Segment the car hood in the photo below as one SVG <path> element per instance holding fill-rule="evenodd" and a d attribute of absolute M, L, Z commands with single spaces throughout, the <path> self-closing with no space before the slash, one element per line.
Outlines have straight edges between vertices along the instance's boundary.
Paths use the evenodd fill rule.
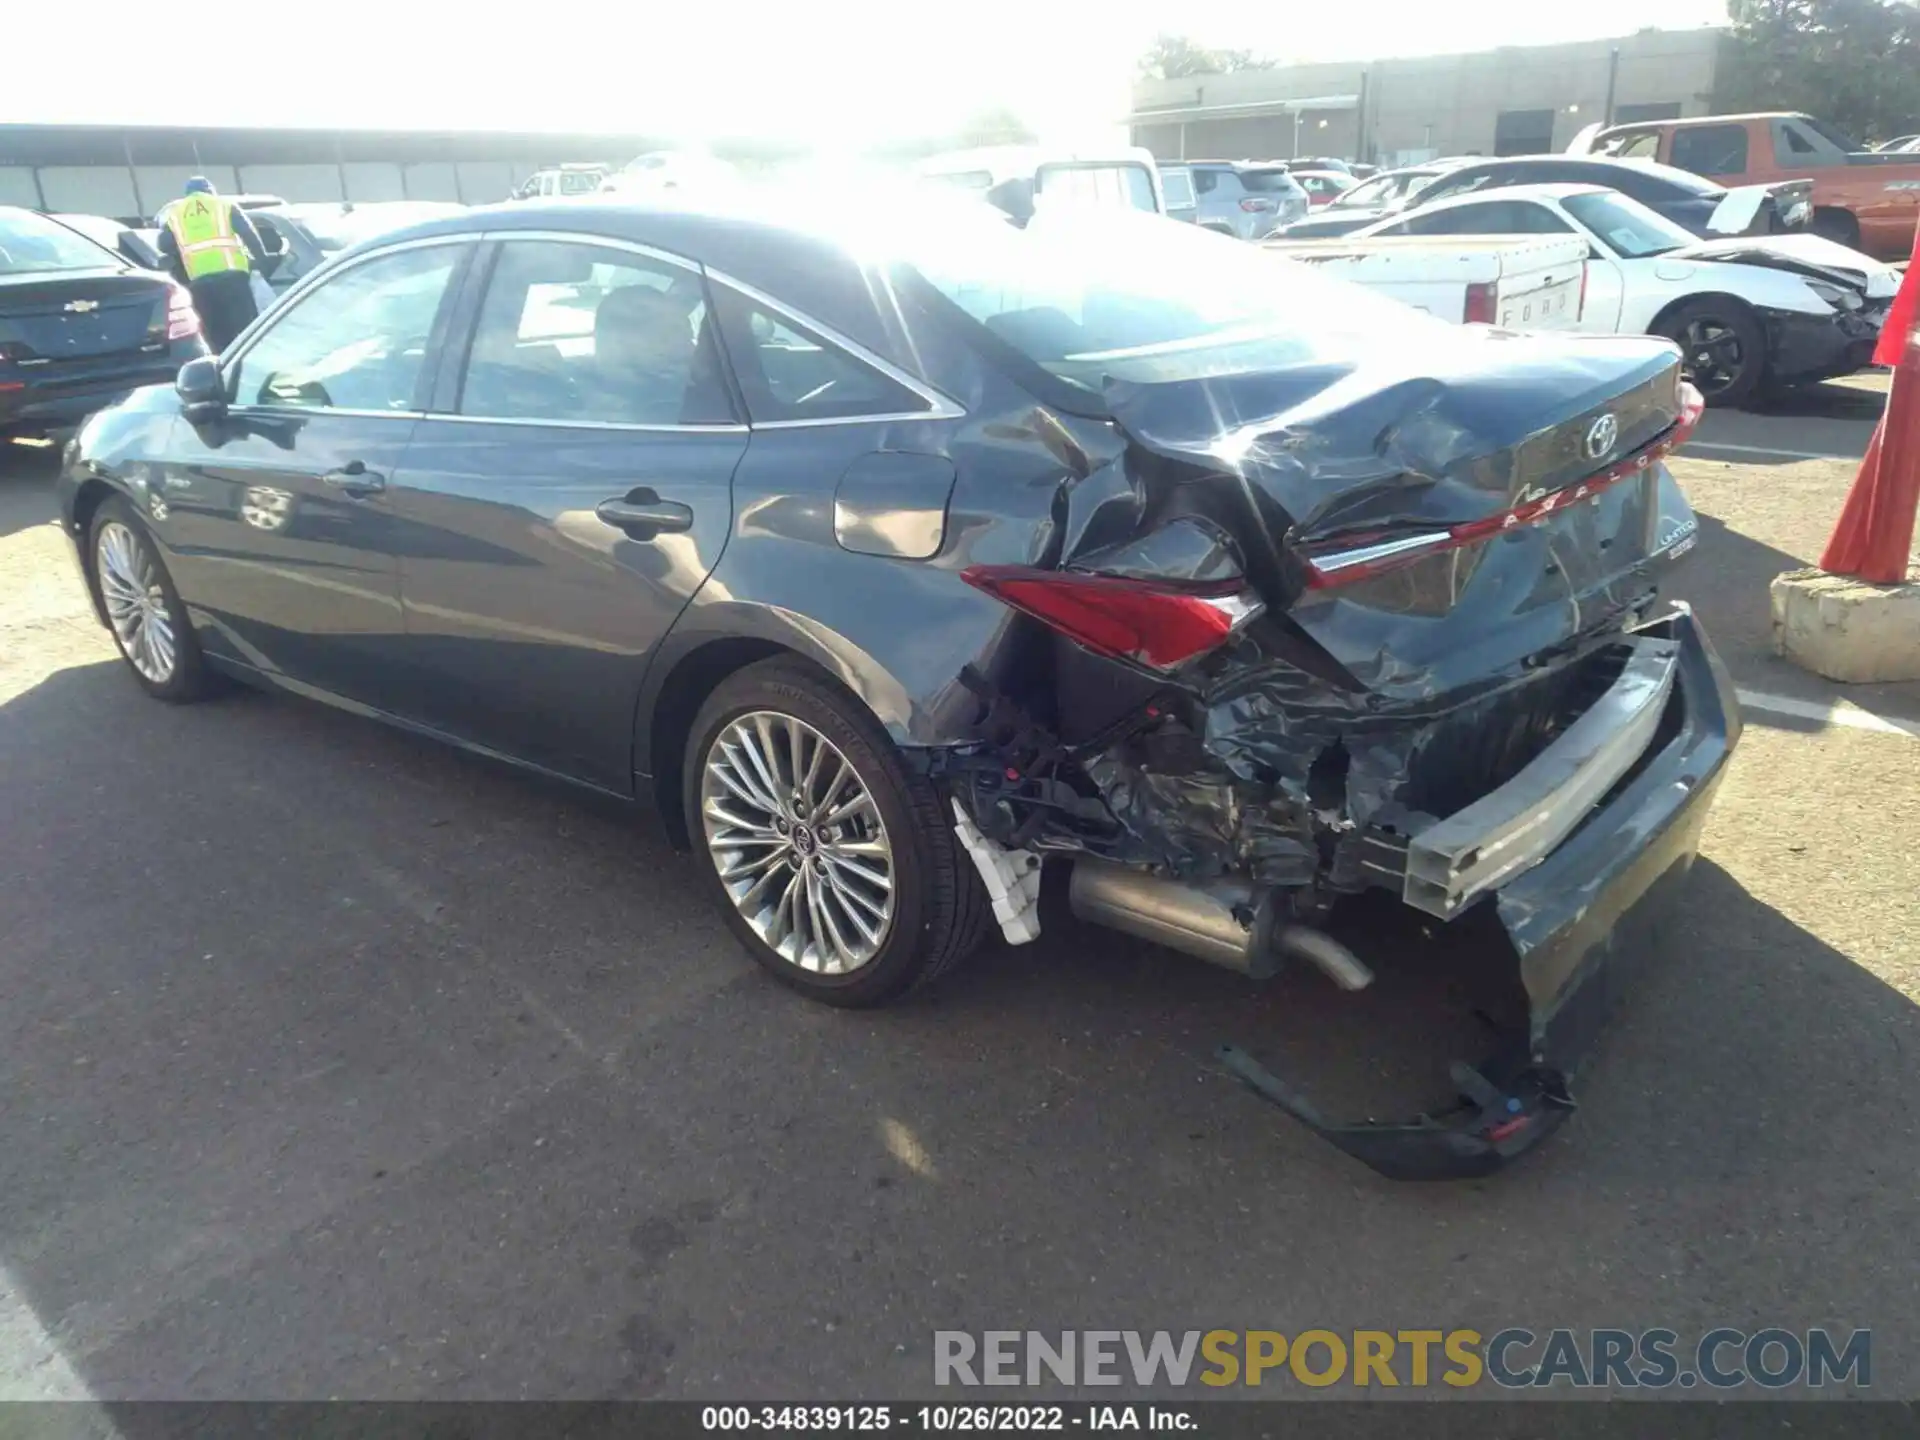
<path fill-rule="evenodd" d="M 1898 275 L 1892 268 L 1862 253 L 1811 233 L 1765 237 L 1742 237 L 1705 241 L 1667 252 L 1659 258 L 1753 265 L 1779 270 L 1854 289 L 1870 299 L 1891 298 L 1898 286 Z"/>

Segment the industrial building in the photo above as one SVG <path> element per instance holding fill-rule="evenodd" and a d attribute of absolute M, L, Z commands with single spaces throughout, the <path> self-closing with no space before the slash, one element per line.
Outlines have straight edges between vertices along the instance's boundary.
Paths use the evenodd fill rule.
<path fill-rule="evenodd" d="M 131 221 L 155 214 L 195 174 L 204 174 L 224 193 L 267 193 L 292 201 L 371 201 L 407 199 L 484 203 L 505 199 L 517 182 L 540 167 L 566 161 L 598 161 L 618 165 L 663 143 L 659 136 L 484 132 L 428 132 L 0 124 L 0 202 L 57 212 L 101 214 Z"/>
<path fill-rule="evenodd" d="M 1441 56 L 1286 66 L 1136 83 L 1129 123 L 1135 141 L 1161 158 L 1286 158 L 1298 155 L 1337 156 L 1394 165 L 1447 155 L 1538 153 L 1562 148 L 1579 129 L 1596 120 L 1628 121 L 1710 113 L 1724 29 L 1706 28 L 1687 31 L 1649 30 L 1619 38 Z"/>

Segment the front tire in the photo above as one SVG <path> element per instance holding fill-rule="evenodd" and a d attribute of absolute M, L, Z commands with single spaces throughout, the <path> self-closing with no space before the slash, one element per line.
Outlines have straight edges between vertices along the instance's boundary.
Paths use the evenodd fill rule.
<path fill-rule="evenodd" d="M 977 947 L 992 916 L 988 899 L 931 782 L 907 767 L 886 733 L 854 698 L 803 661 L 776 658 L 736 672 L 718 685 L 692 724 L 683 801 L 696 864 L 736 936 L 756 960 L 782 982 L 814 999 L 845 1008 L 879 1005 L 945 972 Z"/>
<path fill-rule="evenodd" d="M 89 537 L 92 579 L 115 642 L 135 679 L 149 695 L 175 704 L 201 699 L 213 687 L 185 609 L 150 533 L 123 499 L 113 498 L 102 503 L 93 517 Z"/>
<path fill-rule="evenodd" d="M 1737 408 L 1751 400 L 1765 377 L 1768 364 L 1764 329 L 1750 309 L 1734 300 L 1708 297 L 1681 304 L 1660 318 L 1653 332 L 1672 340 L 1681 347 L 1684 371 L 1710 407 Z"/>

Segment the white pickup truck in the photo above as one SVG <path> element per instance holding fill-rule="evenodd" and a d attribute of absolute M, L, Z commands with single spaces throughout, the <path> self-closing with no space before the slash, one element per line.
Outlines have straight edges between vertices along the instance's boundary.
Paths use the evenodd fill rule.
<path fill-rule="evenodd" d="M 1582 239 L 1566 236 L 1517 236 L 1475 240 L 1468 248 L 1456 238 L 1408 236 L 1357 241 L 1350 237 L 1264 241 L 1261 247 L 1316 266 L 1328 274 L 1362 285 L 1442 319 L 1458 323 L 1477 322 L 1524 330 L 1570 330 L 1579 326 L 1588 246 Z"/>

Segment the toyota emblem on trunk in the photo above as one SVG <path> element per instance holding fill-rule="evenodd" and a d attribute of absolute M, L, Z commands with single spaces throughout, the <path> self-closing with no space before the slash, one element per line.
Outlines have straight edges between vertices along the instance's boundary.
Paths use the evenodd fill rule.
<path fill-rule="evenodd" d="M 1602 459 L 1614 449 L 1618 439 L 1618 422 L 1613 414 L 1607 413 L 1595 420 L 1587 432 L 1584 443 L 1587 457 L 1594 460 Z"/>

